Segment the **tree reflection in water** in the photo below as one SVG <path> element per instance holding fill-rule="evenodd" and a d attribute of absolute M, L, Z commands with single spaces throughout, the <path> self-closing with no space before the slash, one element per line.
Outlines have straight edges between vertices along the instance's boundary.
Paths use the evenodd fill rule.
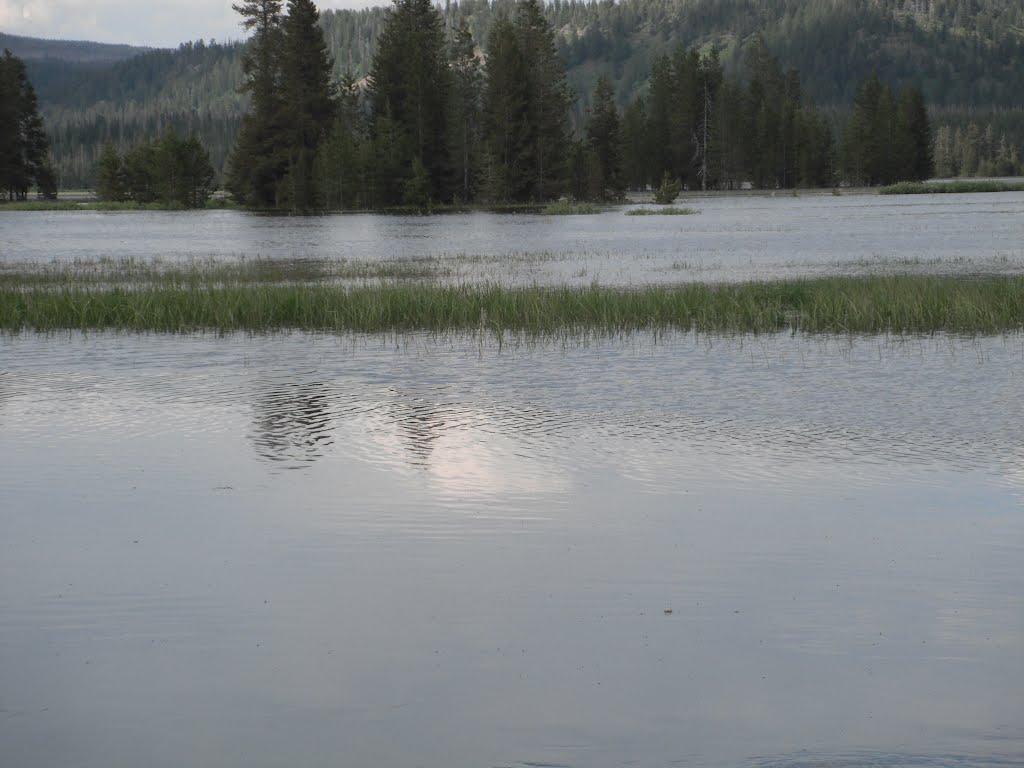
<path fill-rule="evenodd" d="M 269 461 L 293 463 L 300 465 L 308 464 L 323 456 L 334 440 L 334 417 L 330 387 L 322 382 L 293 382 L 276 384 L 258 391 L 254 400 L 254 420 L 251 438 L 257 453 Z"/>
<path fill-rule="evenodd" d="M 395 426 L 402 445 L 408 452 L 410 465 L 423 468 L 428 466 L 434 443 L 444 432 L 446 424 L 436 403 L 417 396 L 410 396 L 396 390 L 392 389 L 393 400 L 386 409 L 387 417 Z"/>

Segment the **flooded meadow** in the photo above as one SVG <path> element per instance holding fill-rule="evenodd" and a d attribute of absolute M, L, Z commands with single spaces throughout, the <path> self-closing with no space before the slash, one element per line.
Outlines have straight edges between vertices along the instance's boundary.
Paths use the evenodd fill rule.
<path fill-rule="evenodd" d="M 16 332 L 0 337 L 0 764 L 16 766 L 744 766 L 1024 766 L 1024 335 L 637 332 L 494 336 L 485 332 L 273 333 Z M 341 283 L 423 281 L 520 285 L 637 285 L 889 273 L 1024 275 L 1024 192 L 987 195 L 728 197 L 682 201 L 701 212 L 688 216 L 626 216 L 622 207 L 591 216 L 263 217 L 236 212 L 0 214 L 0 267 L 77 263 L 86 276 L 105 265 L 217 263 L 257 259 L 324 270 Z"/>

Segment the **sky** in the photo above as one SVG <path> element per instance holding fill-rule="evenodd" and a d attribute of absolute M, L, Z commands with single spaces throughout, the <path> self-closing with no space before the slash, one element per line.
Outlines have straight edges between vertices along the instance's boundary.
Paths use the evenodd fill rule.
<path fill-rule="evenodd" d="M 163 47 L 175 47 L 182 42 L 199 39 L 224 41 L 243 39 L 246 35 L 238 23 L 239 17 L 231 8 L 232 0 L 0 0 L 0 32 L 33 37 L 79 40 Z M 316 4 L 321 10 L 388 5 L 388 0 L 321 0 Z"/>

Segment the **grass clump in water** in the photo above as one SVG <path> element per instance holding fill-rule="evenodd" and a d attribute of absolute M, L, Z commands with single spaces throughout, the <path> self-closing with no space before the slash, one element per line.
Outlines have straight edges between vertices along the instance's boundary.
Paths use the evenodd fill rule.
<path fill-rule="evenodd" d="M 692 208 L 672 206 L 658 208 L 638 208 L 627 210 L 625 215 L 634 216 L 671 215 L 692 215 L 700 212 Z"/>
<path fill-rule="evenodd" d="M 968 280 L 945 277 L 901 276 L 820 279 L 738 284 L 693 284 L 623 289 L 596 285 L 585 287 L 507 287 L 499 285 L 450 285 L 419 282 L 343 285 L 320 280 L 282 281 L 279 274 L 267 273 L 269 281 L 233 282 L 208 276 L 190 281 L 134 281 L 124 283 L 41 285 L 22 280 L 17 274 L 0 273 L 0 328 L 6 331 L 76 329 L 183 332 L 202 330 L 264 332 L 290 329 L 345 332 L 380 332 L 405 331 L 522 333 L 541 336 L 568 332 L 612 334 L 647 329 L 668 329 L 754 333 L 786 330 L 830 333 L 937 332 L 993 333 L 1024 329 L 1024 276 Z"/>
<path fill-rule="evenodd" d="M 601 208 L 593 203 L 583 202 L 555 201 L 541 209 L 541 213 L 545 215 L 588 215 L 600 213 Z"/>
<path fill-rule="evenodd" d="M 1024 191 L 1024 183 L 1016 183 L 986 180 L 963 180 L 957 181 L 926 183 L 922 182 L 900 182 L 879 188 L 879 195 L 907 194 L 975 193 L 994 192 L 1011 192 Z"/>

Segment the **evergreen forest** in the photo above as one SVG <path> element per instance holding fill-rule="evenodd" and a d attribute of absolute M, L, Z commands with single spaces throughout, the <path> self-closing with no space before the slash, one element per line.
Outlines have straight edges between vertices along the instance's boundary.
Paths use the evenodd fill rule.
<path fill-rule="evenodd" d="M 52 198 L 57 194 L 57 178 L 50 160 L 49 142 L 38 107 L 35 91 L 28 77 L 24 63 L 8 50 L 4 50 L 0 63 L 0 200 L 25 200 L 31 188 L 36 187 L 40 196 Z"/>
<path fill-rule="evenodd" d="M 909 87 L 927 103 L 936 175 L 985 175 L 1018 172 L 1024 141 L 1024 6 L 1004 0 L 769 0 L 633 0 L 586 2 L 557 0 L 537 7 L 564 75 L 562 92 L 568 103 L 560 185 L 568 193 L 617 188 L 624 180 L 599 178 L 612 158 L 592 161 L 602 128 L 591 123 L 612 104 L 618 109 L 621 159 L 627 187 L 660 182 L 659 169 L 671 167 L 685 185 L 729 185 L 746 163 L 738 150 L 723 159 L 724 139 L 699 143 L 706 157 L 678 144 L 665 151 L 676 156 L 635 163 L 640 120 L 665 126 L 657 111 L 659 86 L 695 72 L 710 83 L 718 67 L 722 86 L 718 114 L 738 107 L 729 101 L 739 93 L 749 114 L 751 61 L 768 53 L 775 66 L 763 72 L 768 95 L 785 95 L 762 116 L 762 133 L 774 131 L 773 119 L 795 121 L 785 129 L 806 139 L 800 159 L 791 145 L 746 181 L 783 186 L 815 183 L 815 141 L 831 143 L 829 161 L 834 181 L 877 178 L 853 158 L 853 143 L 845 135 L 859 96 L 864 110 L 863 86 L 877 76 L 883 113 L 909 109 Z M 254 95 L 244 61 L 255 42 L 248 28 L 249 40 L 187 43 L 171 51 L 0 36 L 0 43 L 24 59 L 50 138 L 55 168 L 62 188 L 94 188 L 99 158 L 109 143 L 123 153 L 172 129 L 180 136 L 196 135 L 205 146 L 221 184 L 231 153 L 253 112 Z M 380 200 L 453 198 L 474 199 L 523 196 L 507 185 L 532 185 L 532 196 L 543 195 L 551 165 L 541 156 L 529 161 L 545 166 L 525 173 L 530 180 L 503 177 L 509 164 L 495 160 L 518 148 L 496 145 L 486 111 L 470 121 L 452 113 L 455 92 L 479 77 L 478 92 L 489 87 L 485 74 L 495 27 L 508 43 L 508 24 L 518 24 L 516 0 L 452 0 L 435 8 L 431 27 L 444 42 L 451 91 L 440 120 L 461 128 L 461 149 L 450 132 L 442 152 L 425 152 L 409 178 L 392 178 L 376 166 L 371 178 L 351 164 L 364 191 L 358 202 L 348 177 L 316 192 L 333 207 Z M 338 159 L 396 127 L 375 110 L 384 104 L 370 77 L 387 42 L 399 4 L 388 8 L 325 12 L 317 16 L 338 115 L 323 143 Z M 277 159 L 326 178 L 330 162 L 324 153 L 312 156 L 307 145 L 304 157 Z M 680 137 L 687 128 L 709 128 L 689 116 L 674 129 Z M 294 188 L 279 199 L 284 206 L 296 195 Z M 392 147 L 403 146 L 408 137 L 395 135 Z"/>

